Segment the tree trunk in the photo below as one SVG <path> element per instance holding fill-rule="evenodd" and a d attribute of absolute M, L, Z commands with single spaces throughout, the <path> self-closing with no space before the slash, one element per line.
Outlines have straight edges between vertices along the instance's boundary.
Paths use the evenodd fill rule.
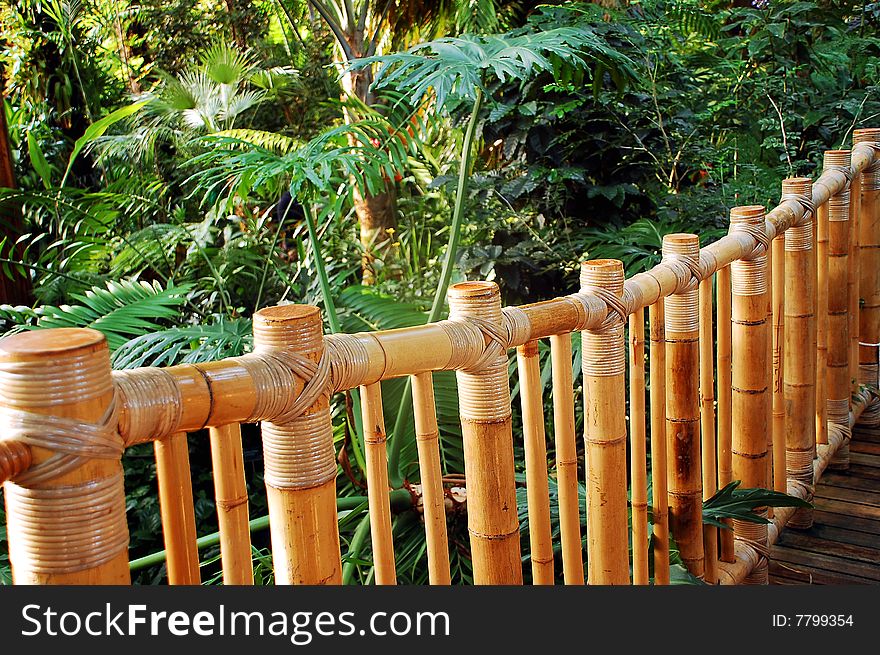
<path fill-rule="evenodd" d="M 354 207 L 360 226 L 360 239 L 363 250 L 362 261 L 362 281 L 366 286 L 375 283 L 377 262 L 387 267 L 393 255 L 393 232 L 389 232 L 397 227 L 397 199 L 393 180 L 386 180 L 386 191 L 375 195 L 363 194 L 359 188 L 354 188 Z M 369 107 L 376 101 L 370 89 L 373 77 L 369 68 L 345 74 L 341 81 L 345 95 L 357 98 Z M 364 36 L 362 32 L 356 31 L 349 36 L 348 44 L 357 58 L 363 55 Z M 350 124 L 354 122 L 354 118 L 347 109 L 344 113 L 346 122 Z"/>
<path fill-rule="evenodd" d="M 0 208 L 0 243 L 6 240 L 7 244 L 0 252 L 0 257 L 17 258 L 20 253 L 20 248 L 14 248 L 9 245 L 15 242 L 22 232 L 22 223 L 20 212 L 10 203 L 4 208 Z M 14 274 L 13 280 L 9 278 L 0 270 L 0 304 L 27 305 L 31 303 L 31 283 L 29 277 Z M 9 139 L 2 94 L 0 94 L 0 187 L 15 188 L 15 181 L 12 156 Z M 5 87 L 5 79 L 0 69 L 0 91 Z"/>

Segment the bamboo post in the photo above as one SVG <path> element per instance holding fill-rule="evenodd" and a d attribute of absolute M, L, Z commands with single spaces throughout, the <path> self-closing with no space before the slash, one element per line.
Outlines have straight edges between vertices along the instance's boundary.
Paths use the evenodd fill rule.
<path fill-rule="evenodd" d="M 849 265 L 847 286 L 848 290 L 848 327 L 850 339 L 849 358 L 848 368 L 851 394 L 858 392 L 859 382 L 858 366 L 859 358 L 859 314 L 860 296 L 859 292 L 860 270 L 860 229 L 859 225 L 860 215 L 861 181 L 862 175 L 855 175 L 852 180 L 850 190 L 850 202 Z"/>
<path fill-rule="evenodd" d="M 489 282 L 463 282 L 451 286 L 448 293 L 451 320 L 476 319 L 484 340 L 484 350 L 493 349 L 497 352 L 476 370 L 470 369 L 456 371 L 463 438 L 466 477 L 468 485 L 468 518 L 475 584 L 522 584 L 522 573 L 514 473 L 514 461 L 510 397 L 506 350 L 498 345 L 503 330 L 500 294 L 496 284 Z"/>
<path fill-rule="evenodd" d="M 815 279 L 816 287 L 815 291 L 817 326 L 816 393 L 816 444 L 828 444 L 827 409 L 828 317 L 828 223 L 829 201 L 816 207 L 815 219 L 816 275 Z"/>
<path fill-rule="evenodd" d="M 386 444 L 387 438 L 384 422 L 381 392 L 381 382 L 360 387 L 364 433 L 371 541 L 376 585 L 396 585 L 396 572 L 391 522 L 388 469 Z"/>
<path fill-rule="evenodd" d="M 699 291 L 700 398 L 702 477 L 702 495 L 705 502 L 717 492 L 716 433 L 714 379 L 714 359 L 713 352 L 714 338 L 712 314 L 712 276 L 701 281 Z M 718 530 L 715 526 L 703 525 L 703 540 L 705 564 L 705 581 L 709 584 L 716 584 L 718 580 Z"/>
<path fill-rule="evenodd" d="M 584 573 L 577 471 L 578 462 L 575 429 L 571 333 L 550 336 L 552 379 L 553 414 L 555 440 L 559 515 L 564 581 L 566 585 L 584 585 Z"/>
<path fill-rule="evenodd" d="M 105 337 L 95 330 L 67 328 L 23 332 L 0 340 L 0 410 L 4 418 L 3 438 L 28 444 L 31 450 L 31 468 L 4 482 L 9 552 L 14 584 L 92 585 L 97 584 L 129 584 L 128 538 L 121 458 L 124 445 L 117 431 L 114 389 L 111 380 L 109 353 Z"/>
<path fill-rule="evenodd" d="M 600 329 L 582 331 L 582 365 L 586 403 L 585 414 L 585 442 L 589 466 L 587 482 L 587 516 L 589 583 L 594 585 L 613 584 L 626 584 L 630 583 L 627 508 L 625 394 L 625 351 L 623 330 L 626 313 L 622 301 L 624 277 L 623 266 L 619 260 L 584 261 L 581 268 L 581 292 L 597 295 L 608 304 L 608 316 Z"/>
<path fill-rule="evenodd" d="M 848 310 L 849 306 L 848 288 L 850 275 L 849 259 L 850 241 L 850 188 L 846 188 L 830 198 L 827 204 L 828 228 L 828 262 L 827 353 L 826 381 L 827 387 L 827 420 L 848 429 L 849 406 L 851 391 L 849 368 L 850 347 Z M 850 164 L 850 150 L 825 151 L 825 170 L 840 170 L 849 176 Z M 845 441 L 830 464 L 831 470 L 849 468 L 849 447 Z"/>
<path fill-rule="evenodd" d="M 169 583 L 173 585 L 197 585 L 200 581 L 199 563 L 192 489 L 187 437 L 186 433 L 175 433 L 163 439 L 154 441 L 159 498 Z"/>
<path fill-rule="evenodd" d="M 783 374 L 785 449 L 786 478 L 804 486 L 807 500 L 811 500 L 813 493 L 813 459 L 816 440 L 815 403 L 816 361 L 815 350 L 809 346 L 816 340 L 816 325 L 814 303 L 814 236 L 812 212 L 806 212 L 803 220 L 788 229 L 784 236 L 785 271 L 783 357 L 785 362 Z M 812 181 L 808 178 L 788 178 L 782 182 L 782 198 L 800 199 L 804 207 L 812 207 Z M 808 529 L 812 526 L 813 518 L 812 508 L 798 508 L 788 523 L 795 529 Z"/>
<path fill-rule="evenodd" d="M 742 481 L 742 488 L 767 488 L 767 431 L 771 423 L 771 398 L 770 394 L 771 362 L 767 361 L 769 351 L 770 327 L 768 320 L 770 300 L 767 285 L 766 252 L 770 245 L 764 231 L 765 212 L 762 206 L 735 207 L 731 211 L 731 232 L 745 232 L 757 238 L 758 246 L 750 257 L 731 263 L 732 309 L 732 458 L 734 479 Z M 767 525 L 734 520 L 733 524 L 736 538 L 751 544 L 763 555 L 744 584 L 768 584 L 768 567 L 765 553 L 767 549 Z M 756 508 L 755 513 L 767 517 L 767 508 Z"/>
<path fill-rule="evenodd" d="M 248 499 L 244 467 L 240 424 L 235 423 L 209 428 L 211 446 L 212 464 L 220 538 L 221 560 L 224 585 L 253 585 L 253 566 L 249 526 Z"/>
<path fill-rule="evenodd" d="M 731 268 L 727 265 L 716 272 L 717 334 L 716 366 L 717 372 L 717 423 L 718 485 L 723 488 L 733 480 L 732 467 L 732 426 L 731 333 Z M 724 562 L 735 562 L 734 537 L 732 529 L 720 530 L 720 540 L 719 559 Z M 729 520 L 724 521 L 732 526 Z"/>
<path fill-rule="evenodd" d="M 437 423 L 432 373 L 426 372 L 411 376 L 416 436 L 423 501 L 429 576 L 430 585 L 447 585 L 451 584 L 445 504 L 439 446 L 439 431 Z"/>
<path fill-rule="evenodd" d="M 861 303 L 859 315 L 859 382 L 878 386 L 878 344 L 880 344 L 880 192 L 880 128 L 866 128 L 853 131 L 853 143 L 867 142 L 875 144 L 873 163 L 861 174 L 860 187 L 859 222 L 859 249 L 860 253 L 859 292 Z"/>
<path fill-rule="evenodd" d="M 277 584 L 341 584 L 341 562 L 336 503 L 336 463 L 329 406 L 329 388 L 318 374 L 322 370 L 319 365 L 313 377 L 307 380 L 299 374 L 295 375 L 300 397 L 312 381 L 321 386 L 314 402 L 299 415 L 262 421 L 261 426 L 275 579 Z M 283 357 L 297 356 L 319 364 L 324 354 L 323 329 L 319 309 L 306 305 L 287 305 L 263 309 L 254 314 L 254 342 L 257 350 Z"/>
<path fill-rule="evenodd" d="M 785 360 L 783 354 L 784 343 L 785 297 L 785 236 L 781 235 L 772 240 L 770 264 L 772 317 L 772 430 L 771 434 L 772 456 L 772 481 L 774 490 L 783 493 L 787 492 L 786 459 L 785 411 L 784 404 L 784 380 Z"/>
<path fill-rule="evenodd" d="M 645 397 L 645 315 L 642 307 L 629 316 L 630 416 L 630 466 L 632 521 L 632 556 L 633 585 L 649 585 L 647 491 Z"/>
<path fill-rule="evenodd" d="M 668 502 L 666 454 L 666 416 L 665 412 L 666 382 L 666 361 L 664 301 L 661 300 L 649 306 L 650 352 L 649 364 L 650 368 L 651 456 L 653 536 L 654 566 L 654 585 L 668 585 L 670 581 L 669 560 Z"/>
<path fill-rule="evenodd" d="M 552 545 L 545 428 L 543 410 L 543 399 L 537 341 L 530 341 L 517 348 L 517 356 L 521 397 L 526 474 L 530 551 L 533 585 L 552 585 L 554 581 L 554 562 Z"/>
<path fill-rule="evenodd" d="M 677 543 L 684 564 L 693 575 L 702 578 L 705 573 L 702 516 L 702 483 L 700 441 L 699 370 L 699 306 L 697 284 L 692 284 L 685 290 L 665 298 L 666 356 L 666 408 L 667 472 L 671 532 Z M 671 234 L 663 236 L 663 259 L 668 262 L 678 262 L 695 272 L 699 261 L 699 237 L 689 234 Z"/>

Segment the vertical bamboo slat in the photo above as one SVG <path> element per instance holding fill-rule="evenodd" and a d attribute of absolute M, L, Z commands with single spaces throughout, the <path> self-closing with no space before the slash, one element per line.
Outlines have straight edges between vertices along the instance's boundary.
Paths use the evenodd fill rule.
<path fill-rule="evenodd" d="M 329 390 L 322 389 L 316 400 L 300 416 L 261 422 L 273 563 L 276 584 L 341 584 L 342 572 L 336 501 L 336 464 L 329 404 Z M 325 355 L 322 319 L 316 307 L 304 305 L 287 305 L 263 309 L 254 314 L 254 340 L 256 349 L 295 355 L 317 363 Z M 301 394 L 307 381 L 297 377 L 297 395 Z"/>
<path fill-rule="evenodd" d="M 530 548 L 533 585 L 552 585 L 554 581 L 554 562 L 552 545 L 545 428 L 543 410 L 543 399 L 537 341 L 530 341 L 517 348 L 517 354 L 522 410 Z"/>
<path fill-rule="evenodd" d="M 642 307 L 629 316 L 630 424 L 630 463 L 632 526 L 632 556 L 633 585 L 645 585 L 649 584 L 647 494 L 645 396 L 645 315 Z"/>
<path fill-rule="evenodd" d="M 154 442 L 159 497 L 169 583 L 173 585 L 197 585 L 200 581 L 198 553 L 187 437 L 186 433 L 178 433 Z"/>
<path fill-rule="evenodd" d="M 666 405 L 667 475 L 671 532 L 678 545 L 683 563 L 692 574 L 700 578 L 705 574 L 702 515 L 702 483 L 700 442 L 699 371 L 699 303 L 697 286 L 665 298 L 666 356 Z M 679 261 L 695 268 L 699 258 L 699 237 L 689 234 L 670 234 L 663 237 L 663 261 Z"/>
<path fill-rule="evenodd" d="M 623 341 L 624 311 L 621 300 L 623 292 L 624 276 L 622 263 L 617 260 L 592 260 L 581 264 L 581 290 L 599 295 L 609 304 L 609 314 L 604 325 L 598 330 L 582 331 L 583 372 L 586 403 L 585 412 L 585 441 L 589 467 L 587 486 L 589 584 L 630 584 L 627 519 L 627 507 L 625 395 L 625 347 Z"/>
<path fill-rule="evenodd" d="M 129 584 L 128 539 L 121 458 L 122 442 L 113 425 L 109 432 L 118 440 L 120 457 L 89 458 L 73 469 L 36 481 L 27 477 L 38 467 L 52 466 L 48 461 L 57 455 L 48 445 L 31 447 L 32 466 L 28 473 L 4 484 L 9 554 L 14 584 L 88 585 L 103 584 Z M 22 332 L 0 340 L 0 408 L 4 412 L 26 412 L 32 424 L 50 416 L 96 424 L 103 424 L 113 401 L 109 353 L 105 337 L 95 330 L 67 328 Z M 35 438 L 44 437 L 45 426 L 32 432 Z M 13 437 L 7 425 L 3 437 Z M 97 442 L 86 439 L 88 447 L 97 446 Z"/>
<path fill-rule="evenodd" d="M 220 538 L 221 560 L 224 585 L 253 585 L 253 568 L 249 525 L 248 500 L 244 468 L 240 425 L 236 423 L 210 428 L 211 455 Z"/>
<path fill-rule="evenodd" d="M 783 493 L 787 491 L 784 391 L 784 378 L 785 360 L 783 350 L 784 346 L 785 294 L 785 235 L 776 238 L 772 241 L 771 262 L 772 344 L 772 481 L 774 490 Z"/>
<path fill-rule="evenodd" d="M 877 144 L 873 163 L 862 174 L 860 184 L 859 225 L 859 249 L 860 253 L 859 284 L 860 305 L 859 318 L 859 382 L 878 385 L 878 343 L 880 343 L 880 149 L 880 128 L 866 128 L 854 131 L 853 139 L 855 143 L 866 142 Z"/>
<path fill-rule="evenodd" d="M 806 487 L 806 500 L 813 498 L 813 456 L 816 438 L 815 408 L 816 404 L 816 350 L 810 346 L 816 342 L 815 292 L 814 265 L 815 261 L 814 242 L 814 217 L 808 214 L 802 223 L 789 228 L 784 235 L 785 254 L 784 333 L 784 413 L 786 478 Z M 812 184 L 810 178 L 789 178 L 782 182 L 782 196 L 801 196 L 812 201 Z M 812 525 L 813 517 L 812 508 L 798 508 L 787 525 L 799 529 L 809 529 Z"/>
<path fill-rule="evenodd" d="M 391 521 L 386 439 L 381 392 L 381 383 L 377 383 L 360 387 L 364 433 L 371 538 L 376 585 L 396 585 L 396 574 Z"/>
<path fill-rule="evenodd" d="M 575 429 L 571 333 L 550 336 L 552 376 L 553 415 L 554 425 L 560 532 L 564 580 L 566 585 L 584 585 L 584 574 L 577 469 L 578 462 Z"/>
<path fill-rule="evenodd" d="M 856 175 L 852 181 L 850 191 L 850 216 L 848 294 L 848 327 L 850 339 L 849 360 L 849 376 L 851 393 L 857 393 L 859 385 L 858 363 L 859 359 L 859 321 L 858 317 L 860 301 L 859 285 L 860 277 L 860 247 L 859 242 L 860 234 L 859 221 L 860 217 L 861 175 Z"/>
<path fill-rule="evenodd" d="M 848 291 L 850 275 L 849 255 L 850 245 L 850 188 L 845 189 L 828 200 L 828 264 L 827 351 L 826 381 L 827 387 L 827 420 L 837 424 L 848 430 L 849 404 L 851 393 L 849 362 L 851 345 L 849 335 L 849 296 Z M 825 151 L 825 169 L 843 168 L 849 171 L 850 161 L 850 150 Z M 830 469 L 846 469 L 849 463 L 849 447 L 846 440 L 829 464 Z"/>
<path fill-rule="evenodd" d="M 743 488 L 767 488 L 767 432 L 771 425 L 771 402 L 770 387 L 772 368 L 768 360 L 770 335 L 766 251 L 770 244 L 764 241 L 749 258 L 731 263 L 732 311 L 732 457 L 734 479 L 741 480 Z M 731 232 L 744 231 L 759 237 L 763 234 L 765 214 L 762 206 L 744 206 L 731 209 Z M 754 545 L 759 552 L 766 552 L 768 541 L 767 525 L 734 520 L 733 524 L 736 537 Z M 744 580 L 744 584 L 768 584 L 768 563 L 763 554 L 749 576 Z M 756 508 L 755 513 L 767 517 L 767 508 Z"/>
<path fill-rule="evenodd" d="M 431 585 L 447 585 L 451 584 L 445 504 L 439 448 L 439 431 L 437 423 L 432 373 L 427 372 L 411 376 L 420 477 L 422 490 L 426 533 L 426 547 L 428 559 L 429 581 Z"/>
<path fill-rule="evenodd" d="M 714 379 L 714 361 L 713 352 L 714 336 L 712 316 L 712 276 L 701 281 L 699 288 L 699 301 L 700 387 L 701 446 L 702 462 L 702 493 L 704 501 L 712 497 L 717 490 L 716 433 Z M 709 584 L 716 584 L 718 580 L 718 530 L 715 526 L 703 525 L 703 537 L 705 568 L 705 581 Z"/>
<path fill-rule="evenodd" d="M 828 390 L 827 381 L 828 346 L 828 299 L 829 295 L 828 274 L 828 225 L 829 201 L 817 207 L 815 224 L 816 232 L 816 306 L 817 328 L 816 405 L 816 444 L 828 444 L 827 420 L 828 422 L 827 407 Z"/>
<path fill-rule="evenodd" d="M 651 456 L 654 577 L 655 585 L 668 585 L 670 581 L 669 564 L 668 497 L 666 471 L 666 416 L 665 412 L 666 376 L 664 301 L 661 300 L 649 306 L 650 352 L 649 364 L 650 368 Z"/>
<path fill-rule="evenodd" d="M 514 459 L 507 357 L 490 334 L 485 334 L 485 348 L 497 348 L 498 352 L 482 370 L 456 370 L 463 437 L 466 477 L 468 485 L 468 524 L 476 584 L 522 584 L 522 573 L 514 473 Z M 497 285 L 490 282 L 463 282 L 451 286 L 448 293 L 451 320 L 479 319 L 484 330 L 492 326 L 500 332 L 502 328 L 501 302 Z"/>
<path fill-rule="evenodd" d="M 717 372 L 717 448 L 718 484 L 722 489 L 733 480 L 732 467 L 732 426 L 731 333 L 731 272 L 728 266 L 718 270 L 716 274 L 717 336 L 716 368 Z M 730 563 L 735 561 L 734 544 L 734 535 L 732 529 L 720 530 L 719 560 Z"/>

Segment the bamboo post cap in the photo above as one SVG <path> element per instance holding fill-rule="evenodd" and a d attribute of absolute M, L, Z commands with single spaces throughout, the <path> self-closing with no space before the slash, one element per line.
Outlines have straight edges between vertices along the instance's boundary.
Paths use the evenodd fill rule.
<path fill-rule="evenodd" d="M 880 128 L 875 127 L 873 128 L 860 128 L 853 131 L 853 143 L 876 142 L 880 142 Z"/>
<path fill-rule="evenodd" d="M 766 211 L 764 205 L 750 205 L 748 206 L 739 206 L 731 208 L 730 213 L 730 217 L 731 223 L 755 223 L 757 218 L 764 219 Z"/>
<path fill-rule="evenodd" d="M 782 180 L 782 192 L 781 201 L 793 200 L 799 203 L 803 211 L 802 215 L 784 234 L 784 247 L 786 251 L 803 251 L 812 249 L 813 233 L 813 224 L 812 217 L 815 213 L 815 207 L 812 200 L 812 179 L 804 177 L 793 177 Z"/>
<path fill-rule="evenodd" d="M 597 259 L 581 262 L 580 281 L 582 288 L 589 287 L 597 287 L 606 289 L 619 297 L 623 295 L 623 291 L 625 278 L 623 264 L 620 260 L 610 259 Z"/>
<path fill-rule="evenodd" d="M 301 354 L 305 354 L 323 351 L 323 324 L 319 309 L 311 305 L 293 304 L 264 308 L 254 314 L 253 327 L 255 346 L 295 350 Z"/>
<path fill-rule="evenodd" d="M 698 286 L 701 278 L 699 237 L 695 234 L 683 233 L 666 234 L 662 240 L 662 253 L 664 262 L 673 265 L 677 280 L 676 293 L 665 298 L 665 315 L 667 333 L 685 333 L 696 332 L 699 328 L 699 319 Z"/>
<path fill-rule="evenodd" d="M 89 328 L 53 328 L 19 333 L 0 340 L 0 406 L 27 409 L 73 404 L 93 399 L 112 392 L 107 342 L 103 333 Z"/>
<path fill-rule="evenodd" d="M 497 283 L 486 281 L 467 281 L 451 285 L 446 293 L 450 307 L 450 313 L 451 317 L 463 316 L 486 319 L 495 323 L 501 323 L 501 306 L 500 291 Z"/>

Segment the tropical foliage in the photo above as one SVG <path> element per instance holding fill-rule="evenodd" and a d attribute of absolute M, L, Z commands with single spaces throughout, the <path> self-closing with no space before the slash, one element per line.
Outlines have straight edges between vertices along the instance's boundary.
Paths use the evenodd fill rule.
<path fill-rule="evenodd" d="M 877 123 L 880 112 L 880 8 L 875 4 L 807 0 L 757 3 L 665 0 L 606 2 L 295 0 L 24 0 L 0 5 L 0 64 L 10 162 L 16 176 L 0 189 L 0 275 L 29 292 L 0 299 L 0 331 L 66 326 L 90 326 L 107 334 L 115 368 L 207 361 L 250 351 L 252 318 L 259 308 L 287 301 L 320 305 L 329 331 L 386 330 L 443 318 L 448 284 L 474 278 L 498 281 L 507 305 L 535 301 L 575 290 L 577 262 L 585 258 L 618 257 L 631 274 L 655 264 L 664 232 L 697 232 L 706 243 L 724 232 L 730 205 L 774 202 L 783 176 L 813 173 L 822 150 L 842 145 L 854 128 Z M 423 531 L 411 493 L 419 477 L 408 381 L 383 382 L 399 578 L 418 583 L 427 577 Z M 336 396 L 332 407 L 346 581 L 373 580 L 364 491 L 364 451 L 357 393 Z M 471 580 L 462 449 L 454 374 L 435 377 L 444 483 L 449 492 L 451 557 L 455 582 Z M 164 577 L 152 451 L 138 446 L 125 456 L 133 558 L 140 581 L 157 583 Z M 216 524 L 207 440 L 196 434 L 189 441 L 205 580 L 217 580 Z M 272 582 L 258 429 L 245 425 L 244 439 L 258 578 Z M 704 506 L 705 523 L 755 516 L 752 508 L 790 500 L 731 485 Z M 378 244 L 362 239 L 369 214 L 386 213 Z M 0 530 L 0 582 L 6 579 L 5 533 Z M 549 354 L 541 346 L 542 380 L 549 380 Z M 693 583 L 680 566 L 676 579 Z"/>

